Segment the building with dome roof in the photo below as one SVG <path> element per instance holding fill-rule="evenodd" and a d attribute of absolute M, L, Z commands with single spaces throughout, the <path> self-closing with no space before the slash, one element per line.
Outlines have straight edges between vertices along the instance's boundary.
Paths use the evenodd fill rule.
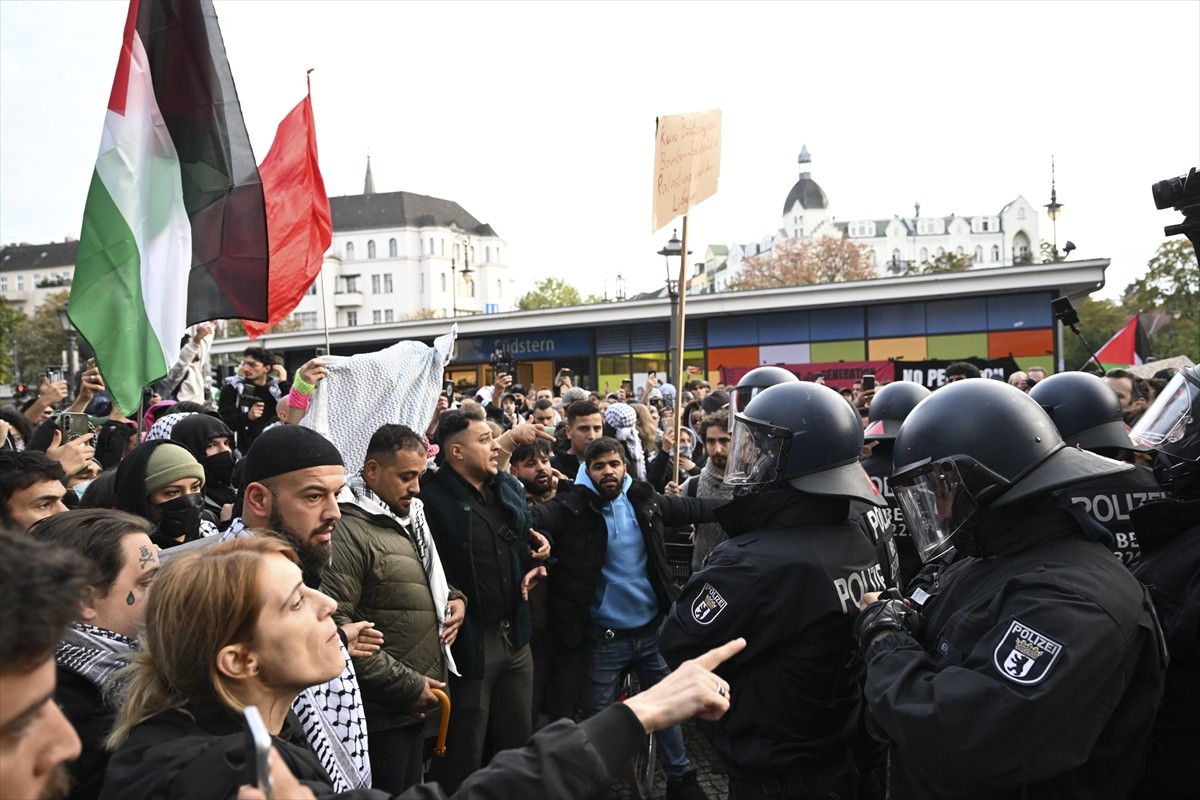
<path fill-rule="evenodd" d="M 1038 211 L 1021 195 L 994 211 L 969 215 L 921 216 L 921 203 L 915 203 L 912 215 L 854 219 L 838 219 L 825 192 L 812 176 L 812 155 L 805 144 L 798 157 L 799 177 L 786 196 L 778 229 L 755 242 L 729 245 L 727 257 L 719 261 L 707 260 L 689 284 L 692 293 L 724 290 L 736 278 L 745 259 L 771 253 L 777 243 L 793 239 L 804 240 L 824 236 L 845 237 L 868 248 L 872 265 L 879 276 L 903 274 L 909 266 L 931 261 L 946 253 L 970 256 L 973 268 L 1031 264 L 1037 256 L 1039 242 Z"/>

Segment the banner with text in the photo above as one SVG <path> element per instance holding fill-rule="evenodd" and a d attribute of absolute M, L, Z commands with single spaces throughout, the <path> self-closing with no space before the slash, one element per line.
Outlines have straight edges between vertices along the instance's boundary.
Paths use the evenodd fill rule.
<path fill-rule="evenodd" d="M 814 381 L 823 376 L 825 385 L 838 389 L 845 388 L 852 388 L 855 381 L 861 380 L 863 374 L 874 374 L 879 384 L 890 382 L 894 379 L 894 363 L 884 360 L 878 361 L 846 361 L 800 364 L 778 364 L 794 374 L 801 380 Z M 717 365 L 723 383 L 732 386 L 754 367 L 725 367 Z"/>
<path fill-rule="evenodd" d="M 654 167 L 652 233 L 658 231 L 680 215 L 686 215 L 690 208 L 716 193 L 720 169 L 721 127 L 721 112 L 719 108 L 706 111 L 657 117 Z"/>
<path fill-rule="evenodd" d="M 956 361 L 945 360 L 911 361 L 893 361 L 896 380 L 905 380 L 919 383 L 931 389 L 935 389 L 946 384 L 945 368 Z M 956 360 L 971 363 L 980 369 L 984 378 L 993 378 L 1005 380 L 1020 368 L 1012 356 L 994 359 L 969 358 Z"/>

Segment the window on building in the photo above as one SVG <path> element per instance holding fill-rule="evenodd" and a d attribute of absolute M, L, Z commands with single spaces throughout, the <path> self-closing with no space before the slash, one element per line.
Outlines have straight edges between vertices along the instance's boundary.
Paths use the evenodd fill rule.
<path fill-rule="evenodd" d="M 372 286 L 371 290 L 372 294 L 379 294 L 381 290 L 381 276 L 378 274 L 373 274 L 371 277 L 371 282 Z"/>
<path fill-rule="evenodd" d="M 25 276 L 22 274 L 17 274 L 16 287 L 17 291 L 25 291 Z"/>
<path fill-rule="evenodd" d="M 382 310 L 372 310 L 372 322 L 377 325 L 382 323 Z"/>
<path fill-rule="evenodd" d="M 1017 249 L 1017 253 L 1016 255 L 1018 260 L 1024 261 L 1028 259 L 1030 254 L 1029 247 L 1025 245 L 1020 245 Z"/>
<path fill-rule="evenodd" d="M 457 244 L 455 244 L 453 250 L 453 257 L 457 262 L 460 257 L 460 246 Z"/>
<path fill-rule="evenodd" d="M 345 291 L 348 293 L 354 293 L 358 291 L 357 286 L 357 276 L 347 276 L 345 279 Z"/>
<path fill-rule="evenodd" d="M 356 327 L 358 324 L 358 316 L 356 311 L 348 311 L 346 313 L 347 327 Z"/>
<path fill-rule="evenodd" d="M 1017 214 L 1017 220 L 1025 220 L 1025 208 L 1019 208 Z"/>
<path fill-rule="evenodd" d="M 983 248 L 980 246 L 976 246 L 974 252 L 974 263 L 982 263 L 984 259 Z"/>
<path fill-rule="evenodd" d="M 875 222 L 869 221 L 859 221 L 850 223 L 849 228 L 849 234 L 851 238 L 858 238 L 873 237 L 875 234 Z"/>
<path fill-rule="evenodd" d="M 955 251 L 957 255 L 961 256 L 965 254 L 964 249 L 962 246 L 958 246 Z"/>
<path fill-rule="evenodd" d="M 901 261 L 901 253 L 899 249 L 893 249 L 891 256 L 891 263 L 895 264 L 899 264 Z"/>
<path fill-rule="evenodd" d="M 390 323 L 394 321 L 394 314 L 393 309 L 384 309 L 384 320 L 386 323 Z"/>
<path fill-rule="evenodd" d="M 476 293 L 476 282 L 472 280 L 468 282 L 470 286 L 470 297 L 475 297 Z"/>
<path fill-rule="evenodd" d="M 992 262 L 1000 262 L 1000 249 L 998 245 L 993 245 L 991 252 L 991 258 Z"/>
<path fill-rule="evenodd" d="M 878 268 L 878 255 L 876 251 L 872 249 L 870 252 L 870 263 L 872 268 Z"/>
<path fill-rule="evenodd" d="M 945 255 L 945 251 L 943 247 L 938 247 L 936 251 L 936 257 L 941 257 Z"/>
<path fill-rule="evenodd" d="M 498 298 L 502 296 L 502 281 L 499 279 L 497 279 L 496 284 L 496 297 Z"/>
<path fill-rule="evenodd" d="M 501 252 L 499 247 L 497 247 L 496 253 L 496 257 L 497 263 L 502 263 Z"/>
<path fill-rule="evenodd" d="M 440 253 L 442 257 L 445 257 L 445 242 L 444 238 L 440 240 Z"/>
<path fill-rule="evenodd" d="M 351 241 L 346 244 L 346 260 L 354 260 L 355 255 L 354 250 L 354 245 Z"/>
<path fill-rule="evenodd" d="M 442 273 L 440 276 L 441 280 L 441 292 L 447 292 L 447 281 L 446 274 Z"/>
<path fill-rule="evenodd" d="M 376 246 L 374 240 L 368 240 L 368 258 L 372 259 L 376 258 Z"/>
<path fill-rule="evenodd" d="M 388 273 L 383 275 L 383 293 L 388 294 L 393 293 L 393 278 L 392 274 Z"/>
<path fill-rule="evenodd" d="M 7 292 L 8 290 L 8 276 L 0 276 L 0 291 Z"/>
<path fill-rule="evenodd" d="M 396 238 L 389 239 L 389 257 L 394 258 L 398 257 L 398 244 Z"/>
<path fill-rule="evenodd" d="M 41 282 L 42 277 L 40 273 L 33 273 L 33 284 L 36 288 Z"/>
<path fill-rule="evenodd" d="M 310 330 L 318 328 L 318 313 L 313 310 L 308 312 L 297 312 L 292 315 L 294 320 L 297 322 L 302 330 Z"/>
<path fill-rule="evenodd" d="M 485 263 L 491 263 L 491 249 L 489 245 L 485 249 Z"/>
<path fill-rule="evenodd" d="M 314 281 L 308 288 L 306 291 L 306 295 L 313 296 L 317 294 L 318 290 L 317 285 L 317 281 Z"/>
<path fill-rule="evenodd" d="M 918 235 L 940 235 L 945 233 L 944 219 L 939 218 L 922 218 L 918 220 Z"/>
<path fill-rule="evenodd" d="M 928 261 L 928 248 L 922 247 L 919 252 L 919 260 L 922 262 Z"/>

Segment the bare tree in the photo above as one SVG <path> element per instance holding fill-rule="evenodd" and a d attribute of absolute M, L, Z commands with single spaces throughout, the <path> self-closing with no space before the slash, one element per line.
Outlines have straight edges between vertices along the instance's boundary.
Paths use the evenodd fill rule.
<path fill-rule="evenodd" d="M 772 252 L 748 258 L 744 262 L 740 273 L 730 288 L 736 290 L 756 289 L 870 279 L 876 276 L 870 261 L 870 249 L 864 245 L 855 244 L 846 237 L 824 237 L 802 240 L 791 238 L 775 244 Z"/>

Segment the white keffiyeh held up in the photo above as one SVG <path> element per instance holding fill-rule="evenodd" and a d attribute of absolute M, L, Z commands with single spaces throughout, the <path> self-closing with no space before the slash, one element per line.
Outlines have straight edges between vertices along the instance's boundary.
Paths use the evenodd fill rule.
<path fill-rule="evenodd" d="M 299 424 L 316 430 L 335 444 L 349 469 L 354 470 L 364 463 L 368 443 L 375 431 L 385 424 L 404 424 L 419 433 L 426 432 L 435 412 L 445 367 L 449 362 L 457 332 L 456 324 L 450 333 L 437 338 L 432 347 L 419 342 L 403 341 L 380 351 L 347 357 L 323 356 L 327 377 L 315 386 L 308 412 Z"/>

